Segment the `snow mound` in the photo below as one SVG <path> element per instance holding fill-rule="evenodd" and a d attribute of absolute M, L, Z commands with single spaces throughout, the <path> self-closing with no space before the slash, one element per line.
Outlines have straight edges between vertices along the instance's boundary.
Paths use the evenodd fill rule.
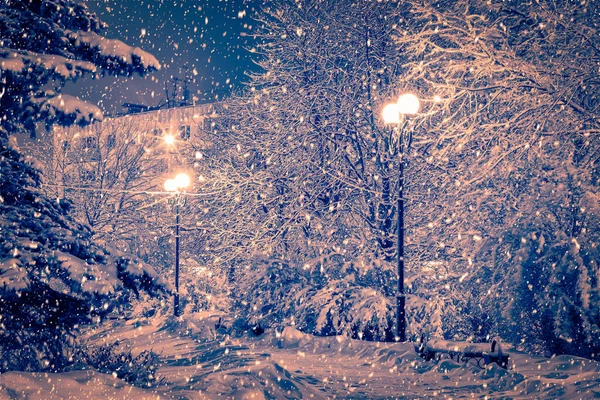
<path fill-rule="evenodd" d="M 31 400 L 68 399 L 141 399 L 156 399 L 161 398 L 156 393 L 132 386 L 114 376 L 93 371 L 73 371 L 59 374 L 47 373 L 11 372 L 0 374 L 0 398 L 25 398 Z"/>
<path fill-rule="evenodd" d="M 0 263 L 0 288 L 17 291 L 27 288 L 30 283 L 26 270 L 22 268 L 19 259 L 11 258 Z"/>
<path fill-rule="evenodd" d="M 222 397 L 238 399 L 296 399 L 309 397 L 311 392 L 314 396 L 318 391 L 310 389 L 301 378 L 291 373 L 286 369 L 276 363 L 266 363 L 250 369 L 239 368 L 228 370 L 224 373 L 218 373 L 211 376 L 207 377 L 205 393 L 211 398 L 218 398 Z"/>
<path fill-rule="evenodd" d="M 155 389 L 162 397 L 177 398 L 293 399 L 300 398 L 464 398 L 557 398 L 564 399 L 597 398 L 600 393 L 600 366 L 598 362 L 574 356 L 540 357 L 512 351 L 508 371 L 492 363 L 481 369 L 471 361 L 467 363 L 446 359 L 427 361 L 417 356 L 411 343 L 379 342 L 358 341 L 344 336 L 319 337 L 303 333 L 291 325 L 280 332 L 267 331 L 259 337 L 248 335 L 233 337 L 213 333 L 214 326 L 221 316 L 206 312 L 176 318 L 154 318 L 146 323 L 119 321 L 117 325 L 98 326 L 91 332 L 90 341 L 125 341 L 138 351 L 153 350 L 159 354 L 163 363 L 156 374 L 167 381 L 166 385 Z"/>
<path fill-rule="evenodd" d="M 160 328 L 157 330 L 162 331 L 164 330 L 172 333 L 185 334 L 193 332 L 203 338 L 210 339 L 214 338 L 216 334 L 216 327 L 219 320 L 220 314 L 215 314 L 211 312 L 204 311 L 204 312 L 189 314 L 185 314 L 179 317 L 169 316 L 165 318 L 155 318 L 155 324 Z"/>
<path fill-rule="evenodd" d="M 309 343 L 313 342 L 314 336 L 303 333 L 295 328 L 290 326 L 284 328 L 283 332 L 280 334 L 276 334 L 277 339 L 277 346 L 280 348 L 295 348 L 303 346 Z"/>

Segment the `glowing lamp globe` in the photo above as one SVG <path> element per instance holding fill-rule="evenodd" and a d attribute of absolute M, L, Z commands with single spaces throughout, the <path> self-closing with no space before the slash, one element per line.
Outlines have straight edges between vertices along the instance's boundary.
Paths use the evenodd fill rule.
<path fill-rule="evenodd" d="M 177 183 L 175 179 L 167 179 L 164 184 L 164 189 L 167 191 L 176 191 L 178 187 L 177 188 Z"/>
<path fill-rule="evenodd" d="M 409 115 L 418 113 L 420 106 L 420 102 L 417 96 L 411 93 L 407 93 L 400 96 L 397 104 L 399 113 L 406 115 Z"/>
<path fill-rule="evenodd" d="M 385 106 L 382 112 L 382 117 L 385 123 L 388 124 L 396 124 L 400 122 L 400 115 L 399 108 L 397 103 L 393 103 Z"/>
<path fill-rule="evenodd" d="M 190 178 L 187 174 L 183 173 L 179 173 L 175 178 L 176 183 L 178 188 L 185 188 L 189 186 L 190 184 Z"/>

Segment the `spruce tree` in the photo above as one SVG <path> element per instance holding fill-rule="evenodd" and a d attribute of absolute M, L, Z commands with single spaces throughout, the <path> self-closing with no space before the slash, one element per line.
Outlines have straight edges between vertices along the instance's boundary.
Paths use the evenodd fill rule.
<path fill-rule="evenodd" d="M 30 370 L 58 370 L 68 362 L 65 347 L 77 324 L 90 322 L 123 305 L 128 296 L 141 290 L 159 290 L 164 284 L 151 267 L 115 251 L 101 248 L 90 242 L 90 230 L 69 217 L 69 202 L 44 196 L 39 190 L 40 176 L 10 144 L 9 135 L 32 133 L 37 123 L 85 124 L 103 117 L 98 108 L 60 92 L 66 80 L 74 80 L 88 73 L 95 74 L 103 72 L 114 74 L 144 73 L 161 67 L 155 58 L 142 50 L 128 46 L 121 41 L 108 39 L 100 35 L 103 24 L 83 5 L 67 0 L 0 0 L 0 169 L 0 371 L 11 369 Z"/>

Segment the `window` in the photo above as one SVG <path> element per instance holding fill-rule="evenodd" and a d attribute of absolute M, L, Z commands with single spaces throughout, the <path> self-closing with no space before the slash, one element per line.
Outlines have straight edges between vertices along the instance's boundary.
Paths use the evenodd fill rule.
<path fill-rule="evenodd" d="M 97 138 L 92 136 L 82 137 L 82 159 L 85 161 L 95 161 L 99 160 L 100 156 L 99 151 Z"/>
<path fill-rule="evenodd" d="M 203 123 L 203 128 L 204 132 L 212 132 L 215 126 L 215 123 L 213 119 L 209 117 L 205 117 Z"/>
<path fill-rule="evenodd" d="M 87 136 L 82 138 L 82 147 L 84 150 L 89 149 L 97 149 L 98 145 L 97 144 L 97 138 L 92 136 Z"/>
<path fill-rule="evenodd" d="M 81 178 L 83 182 L 91 182 L 95 180 L 96 179 L 96 175 L 94 171 L 83 170 L 81 173 Z"/>
<path fill-rule="evenodd" d="M 179 127 L 180 136 L 182 140 L 187 140 L 189 139 L 191 134 L 191 130 L 189 125 L 183 125 Z"/>
<path fill-rule="evenodd" d="M 61 144 L 61 148 L 63 152 L 63 153 L 67 153 L 71 148 L 71 145 L 69 141 L 63 141 Z"/>
<path fill-rule="evenodd" d="M 116 143 L 116 133 L 113 132 L 108 135 L 106 142 L 107 149 L 110 150 L 114 148 Z"/>

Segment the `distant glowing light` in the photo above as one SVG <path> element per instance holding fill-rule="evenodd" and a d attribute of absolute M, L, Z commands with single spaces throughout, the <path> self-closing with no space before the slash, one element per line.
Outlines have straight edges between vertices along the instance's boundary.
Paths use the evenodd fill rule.
<path fill-rule="evenodd" d="M 164 188 L 166 191 L 173 192 L 178 191 L 185 188 L 189 186 L 191 181 L 190 176 L 185 173 L 178 173 L 175 178 L 167 179 L 164 184 Z"/>
<path fill-rule="evenodd" d="M 175 143 L 175 139 L 173 135 L 165 135 L 164 138 L 165 143 L 168 145 L 173 145 Z"/>

